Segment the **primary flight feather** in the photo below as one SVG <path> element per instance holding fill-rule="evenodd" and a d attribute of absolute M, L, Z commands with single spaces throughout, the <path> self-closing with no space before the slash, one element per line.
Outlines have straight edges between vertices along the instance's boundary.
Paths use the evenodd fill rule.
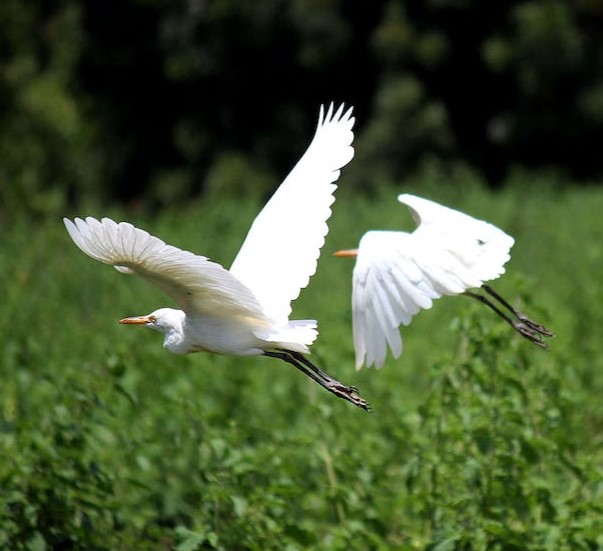
<path fill-rule="evenodd" d="M 370 231 L 364 234 L 357 249 L 338 251 L 335 256 L 357 256 L 353 277 L 352 305 L 353 315 L 353 334 L 357 368 L 384 365 L 388 346 L 395 358 L 401 354 L 403 346 L 399 330 L 399 325 L 409 325 L 413 316 L 423 309 L 431 308 L 434 299 L 447 295 L 465 294 L 481 301 L 499 314 L 521 334 L 536 344 L 546 346 L 540 335 L 553 336 L 547 329 L 531 320 L 513 307 L 484 283 L 502 276 L 514 239 L 495 226 L 429 200 L 409 194 L 398 195 L 398 200 L 409 207 L 417 228 L 411 233 L 396 231 Z M 468 290 L 481 287 L 513 315 L 507 315 L 487 297 Z"/>
<path fill-rule="evenodd" d="M 341 384 L 314 365 L 304 356 L 317 335 L 316 320 L 289 320 L 291 302 L 308 283 L 315 270 L 328 228 L 327 224 L 340 171 L 353 157 L 352 108 L 345 111 L 342 104 L 336 111 L 332 104 L 326 113 L 321 106 L 316 132 L 308 149 L 256 218 L 230 270 L 206 258 L 167 244 L 160 239 L 126 222 L 117 223 L 109 218 L 63 219 L 69 235 L 82 251 L 96 260 L 112 265 L 121 272 L 134 274 L 156 285 L 177 303 L 180 309 L 162 308 L 144 316 L 124 318 L 121 323 L 145 325 L 164 334 L 164 347 L 174 353 L 183 354 L 204 351 L 229 355 L 264 355 L 277 357 L 291 364 L 328 390 L 364 409 L 369 407 L 354 388 Z"/>

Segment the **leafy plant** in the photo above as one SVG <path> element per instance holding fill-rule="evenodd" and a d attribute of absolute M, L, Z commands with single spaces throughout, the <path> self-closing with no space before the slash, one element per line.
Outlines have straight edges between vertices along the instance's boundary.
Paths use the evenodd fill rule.
<path fill-rule="evenodd" d="M 419 420 L 412 459 L 406 466 L 406 483 L 412 496 L 417 498 L 412 508 L 425 522 L 424 540 L 431 549 L 595 549 L 601 542 L 600 535 L 603 531 L 602 508 L 598 495 L 602 474 L 597 465 L 579 455 L 576 440 L 571 436 L 579 434 L 579 406 L 570 377 L 562 377 L 551 360 L 532 365 L 519 342 L 509 342 L 508 336 L 475 310 L 470 317 L 455 320 L 455 330 L 459 337 L 458 355 L 448 363 L 440 362 L 431 367 L 432 378 L 427 400 L 418 408 Z"/>
<path fill-rule="evenodd" d="M 294 370 L 265 358 L 230 358 L 200 354 L 180 357 L 164 352 L 158 334 L 121 327 L 117 319 L 168 304 L 167 299 L 150 285 L 89 260 L 72 246 L 58 215 L 32 219 L 20 213 L 0 231 L 0 381 L 0 548 L 32 551 L 58 549 L 219 550 L 441 550 L 516 549 L 545 550 L 602 549 L 603 351 L 598 329 L 602 324 L 603 284 L 595 275 L 603 270 L 601 211 L 603 194 L 600 188 L 561 190 L 554 174 L 517 174 L 515 184 L 495 193 L 485 191 L 474 173 L 441 171 L 434 165 L 419 181 L 391 188 L 383 186 L 375 196 L 358 195 L 341 185 L 318 272 L 293 306 L 296 318 L 318 318 L 321 334 L 312 351 L 315 362 L 338 379 L 359 387 L 375 410 L 368 415 L 334 399 Z M 399 360 L 388 359 L 383 369 L 354 372 L 350 303 L 351 264 L 330 258 L 329 252 L 354 245 L 365 229 L 412 227 L 394 196 L 402 189 L 422 194 L 499 224 L 516 238 L 508 274 L 496 282 L 496 289 L 557 332 L 547 352 L 528 345 L 482 306 L 462 297 L 441 299 L 402 329 L 405 349 Z M 75 212 L 131 220 L 176 245 L 204 253 L 228 266 L 261 203 L 216 194 L 212 203 L 198 201 L 146 220 L 140 213 L 93 209 Z"/>

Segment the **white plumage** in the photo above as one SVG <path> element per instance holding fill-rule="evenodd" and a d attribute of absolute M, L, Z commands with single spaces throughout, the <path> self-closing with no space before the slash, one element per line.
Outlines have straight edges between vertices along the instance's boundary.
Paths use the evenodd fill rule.
<path fill-rule="evenodd" d="M 286 320 L 291 312 L 290 302 L 299 296 L 300 289 L 305 288 L 316 269 L 318 259 L 328 231 L 327 221 L 331 214 L 331 206 L 335 199 L 333 195 L 341 169 L 352 159 L 354 151 L 351 145 L 353 139 L 351 109 L 342 116 L 343 106 L 332 116 L 332 105 L 324 122 L 322 108 L 316 134 L 307 151 L 254 221 L 244 242 L 231 267 L 231 273 L 251 289 L 262 305 L 266 314 L 276 320 Z"/>
<path fill-rule="evenodd" d="M 317 336 L 316 320 L 289 320 L 290 305 L 315 272 L 318 258 L 328 230 L 327 222 L 340 169 L 352 159 L 354 151 L 352 147 L 354 119 L 351 108 L 344 112 L 343 105 L 335 112 L 332 103 L 326 114 L 321 107 L 315 136 L 306 152 L 256 218 L 234 262 L 230 271 L 204 257 L 175 247 L 126 222 L 117 223 L 107 218 L 100 221 L 92 218 L 63 220 L 71 238 L 84 253 L 125 273 L 135 274 L 158 286 L 177 303 L 181 310 L 162 308 L 146 316 L 126 318 L 121 322 L 144 325 L 164 333 L 164 345 L 169 351 L 180 354 L 202 351 L 239 356 L 264 354 L 278 357 L 292 364 L 330 391 L 366 409 L 367 405 L 353 389 L 335 381 L 302 356 Z"/>
<path fill-rule="evenodd" d="M 514 243 L 513 238 L 491 224 L 423 198 L 403 193 L 397 199 L 409 207 L 417 226 L 413 233 L 390 231 L 368 231 L 361 239 L 358 249 L 337 252 L 337 256 L 357 256 L 353 277 L 352 307 L 353 311 L 353 332 L 357 370 L 363 365 L 381 367 L 385 361 L 388 345 L 394 357 L 401 355 L 403 345 L 398 326 L 410 324 L 412 317 L 422 309 L 432 308 L 433 300 L 445 295 L 468 294 L 482 301 L 499 313 L 524 336 L 542 346 L 542 341 L 535 333 L 548 335 L 548 331 L 515 310 L 513 315 L 522 317 L 519 321 L 510 318 L 488 299 L 466 290 L 482 287 L 485 282 L 498 278 L 504 271 L 504 266 L 510 257 L 509 252 Z M 513 308 L 489 288 L 483 288 L 507 308 Z"/>

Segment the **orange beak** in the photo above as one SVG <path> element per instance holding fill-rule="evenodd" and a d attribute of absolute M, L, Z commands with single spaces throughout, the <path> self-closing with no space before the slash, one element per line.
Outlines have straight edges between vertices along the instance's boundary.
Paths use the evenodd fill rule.
<path fill-rule="evenodd" d="M 146 324 L 150 322 L 149 316 L 138 316 L 134 317 L 127 317 L 120 320 L 119 323 L 124 324 L 131 324 L 142 325 Z"/>
<path fill-rule="evenodd" d="M 344 249 L 346 250 L 341 250 L 334 253 L 333 252 L 333 256 L 340 257 L 346 257 L 350 258 L 352 257 L 356 257 L 358 253 L 358 249 Z"/>

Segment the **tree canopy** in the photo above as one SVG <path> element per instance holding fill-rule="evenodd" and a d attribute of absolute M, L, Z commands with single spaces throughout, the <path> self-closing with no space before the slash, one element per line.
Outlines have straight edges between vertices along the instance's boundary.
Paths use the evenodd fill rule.
<path fill-rule="evenodd" d="M 0 200 L 4 206 L 25 205 L 34 211 L 83 196 L 106 200 L 145 200 L 169 202 L 214 189 L 238 192 L 248 189 L 268 190 L 302 153 L 313 130 L 319 104 L 342 100 L 357 107 L 357 161 L 350 171 L 351 185 L 369 189 L 376 181 L 390 181 L 411 175 L 429 159 L 469 165 L 497 186 L 513 167 L 554 167 L 580 180 L 598 179 L 603 175 L 603 157 L 598 150 L 603 137 L 603 3 L 596 0 L 568 3 L 551 0 L 509 0 L 493 3 L 465 0 L 355 2 L 350 0 L 257 0 L 249 3 L 230 0 L 109 0 L 101 3 L 78 0 L 6 0 L 0 6 Z"/>

